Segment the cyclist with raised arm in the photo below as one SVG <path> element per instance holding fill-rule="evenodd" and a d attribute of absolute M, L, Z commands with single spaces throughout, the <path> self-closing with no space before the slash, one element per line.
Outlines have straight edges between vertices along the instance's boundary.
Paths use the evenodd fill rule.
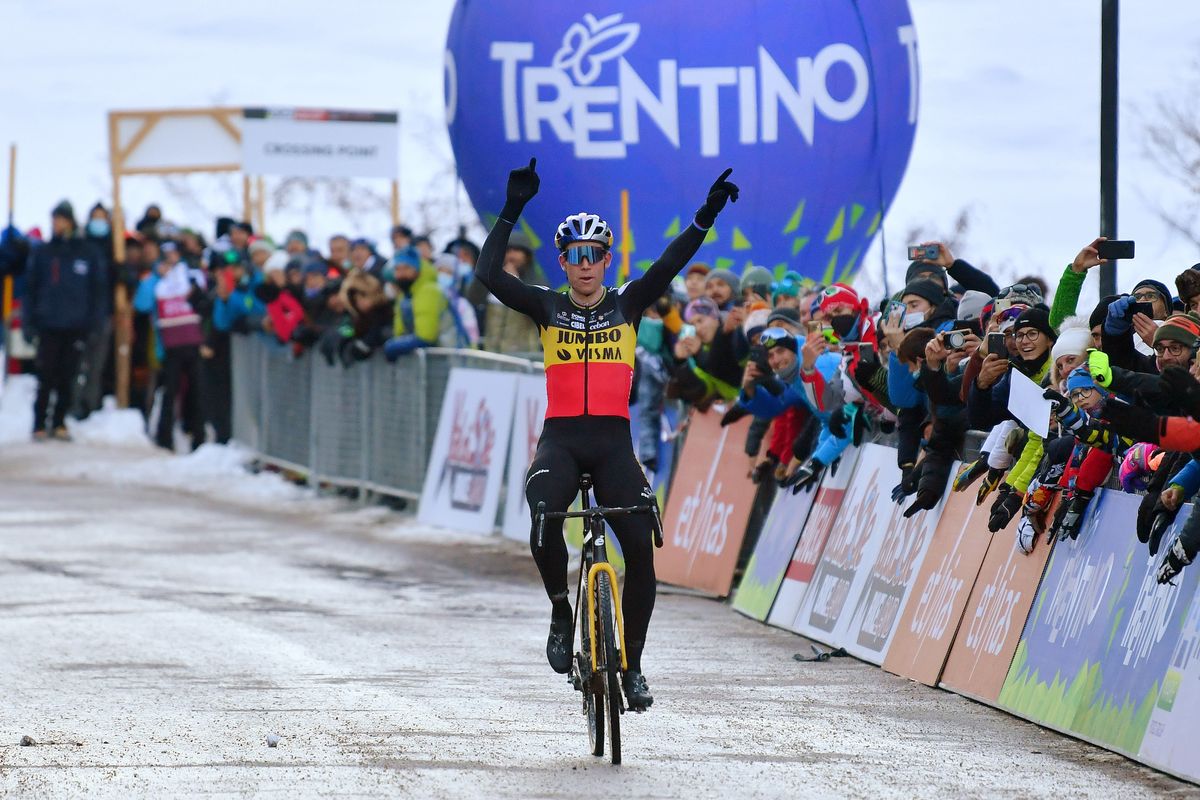
<path fill-rule="evenodd" d="M 556 230 L 555 245 L 570 289 L 565 293 L 527 284 L 502 269 L 508 238 L 526 203 L 537 194 L 540 183 L 533 160 L 509 174 L 506 202 L 484 243 L 475 274 L 500 302 L 531 317 L 538 324 L 544 354 L 548 406 L 543 431 L 526 479 L 526 494 L 531 510 L 544 501 L 546 511 L 566 511 L 578 492 L 580 474 L 590 473 L 596 498 L 601 505 L 627 507 L 646 503 L 653 495 L 634 455 L 629 424 L 629 398 L 634 371 L 637 326 L 645 309 L 666 293 L 673 278 L 690 262 L 725 203 L 738 197 L 738 187 L 727 181 L 729 168 L 716 180 L 690 226 L 675 238 L 642 276 L 612 290 L 603 284 L 604 273 L 612 259 L 613 234 L 608 224 L 595 213 L 569 215 Z M 642 711 L 654 702 L 641 669 L 641 656 L 656 594 L 651 524 L 643 515 L 617 517 L 608 521 L 620 543 L 626 566 L 623 601 L 628 669 L 622 679 L 629 708 Z M 572 611 L 568 597 L 567 571 L 568 561 L 561 520 L 545 520 L 543 548 L 537 546 L 536 532 L 531 532 L 531 548 L 553 608 L 547 647 L 548 662 L 557 673 L 567 673 L 571 666 Z"/>

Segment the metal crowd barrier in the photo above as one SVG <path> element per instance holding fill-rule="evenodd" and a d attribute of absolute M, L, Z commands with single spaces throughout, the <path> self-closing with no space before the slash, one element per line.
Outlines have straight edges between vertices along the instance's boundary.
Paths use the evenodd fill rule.
<path fill-rule="evenodd" d="M 233 336 L 233 438 L 258 453 L 264 462 L 308 475 L 310 483 L 354 487 L 366 492 L 419 499 L 450 372 L 453 366 L 536 374 L 543 370 L 540 362 L 479 351 L 433 348 L 418 350 L 390 364 L 379 353 L 350 367 L 330 366 L 320 355 L 307 351 L 297 357 L 290 350 L 260 336 Z"/>

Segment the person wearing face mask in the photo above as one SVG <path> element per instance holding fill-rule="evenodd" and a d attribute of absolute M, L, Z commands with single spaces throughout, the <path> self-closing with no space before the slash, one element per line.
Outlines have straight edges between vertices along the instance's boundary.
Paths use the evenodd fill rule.
<path fill-rule="evenodd" d="M 437 271 L 438 286 L 448 300 L 447 310 L 443 315 L 439 342 L 446 346 L 465 348 L 473 348 L 478 346 L 480 339 L 480 333 L 474 308 L 460 293 L 462 283 L 458 276 L 459 270 L 462 263 L 455 254 L 443 253 L 435 256 L 434 265 Z"/>
<path fill-rule="evenodd" d="M 415 247 L 410 247 L 393 255 L 394 281 L 397 291 L 394 308 L 392 337 L 384 344 L 384 353 L 389 360 L 394 360 L 418 348 L 436 346 L 439 339 L 442 315 L 449 307 L 448 299 L 438 286 L 436 272 L 431 265 L 424 265 Z"/>
<path fill-rule="evenodd" d="M 78 235 L 72 204 L 64 200 L 53 209 L 51 216 L 52 239 L 30 250 L 25 273 L 25 293 L 23 305 L 24 332 L 28 338 L 37 338 L 36 362 L 38 385 L 34 408 L 34 440 L 43 441 L 50 435 L 63 440 L 70 439 L 65 424 L 79 363 L 79 345 L 91 331 L 101 324 L 109 308 L 107 269 L 104 257 L 96 247 Z M 52 393 L 54 397 L 50 434 L 46 431 Z"/>
<path fill-rule="evenodd" d="M 1151 279 L 1144 279 L 1136 284 L 1130 294 L 1119 297 L 1109 304 L 1107 314 L 1103 324 L 1101 349 L 1108 354 L 1112 365 L 1141 372 L 1157 373 L 1153 348 L 1156 329 L 1171 312 L 1172 300 L 1170 292 L 1163 283 Z M 1136 310 L 1135 303 L 1149 305 L 1150 315 Z"/>
<path fill-rule="evenodd" d="M 84 419 L 92 412 L 100 408 L 103 391 L 103 378 L 112 348 L 112 292 L 106 292 L 104 297 L 99 299 L 104 304 L 103 319 L 89 333 L 84 343 L 78 383 L 72 403 L 71 415 L 77 419 Z M 84 238 L 105 256 L 105 266 L 109 287 L 115 285 L 117 270 L 113 255 L 113 243 L 109 211 L 98 201 L 89 211 L 89 218 L 84 229 Z"/>
<path fill-rule="evenodd" d="M 867 382 L 859 381 L 865 364 L 876 360 L 878 341 L 868 302 L 847 285 L 836 283 L 822 290 L 816 302 L 815 319 L 823 328 L 810 332 L 801 349 L 801 376 L 809 404 L 822 423 L 816 447 L 803 463 L 792 470 L 784 484 L 792 486 L 793 493 L 814 487 L 827 468 L 837 460 L 851 443 L 859 443 L 866 430 L 878 421 L 891 421 L 884 409 L 883 401 Z M 823 326 L 828 327 L 837 344 L 831 347 Z M 864 357 L 864 346 L 871 355 Z"/>

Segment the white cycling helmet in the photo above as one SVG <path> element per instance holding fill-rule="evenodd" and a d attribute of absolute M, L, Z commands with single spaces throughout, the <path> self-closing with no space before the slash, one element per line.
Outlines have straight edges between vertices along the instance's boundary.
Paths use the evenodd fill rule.
<path fill-rule="evenodd" d="M 558 227 L 555 236 L 555 246 L 560 252 L 569 245 L 576 242 L 597 242 L 610 249 L 613 242 L 613 236 L 610 226 L 599 215 L 583 212 L 568 216 Z"/>

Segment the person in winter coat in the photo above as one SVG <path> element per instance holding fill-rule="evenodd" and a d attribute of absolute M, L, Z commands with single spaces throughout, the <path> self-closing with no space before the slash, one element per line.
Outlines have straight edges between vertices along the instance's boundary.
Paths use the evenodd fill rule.
<path fill-rule="evenodd" d="M 38 441 L 47 439 L 47 414 L 53 393 L 54 403 L 50 427 L 56 439 L 69 440 L 65 422 L 74 382 L 79 368 L 81 349 L 85 337 L 102 323 L 108 307 L 108 267 L 102 254 L 93 244 L 78 236 L 73 208 L 64 200 L 52 210 L 52 239 L 30 252 L 26 273 L 24 308 L 25 336 L 38 339 L 36 360 L 38 387 L 34 405 L 33 437 Z"/>
<path fill-rule="evenodd" d="M 476 310 L 477 319 L 481 323 L 483 350 L 499 353 L 539 353 L 541 349 L 540 335 L 536 324 L 526 315 L 506 307 L 490 294 L 482 282 L 477 280 L 468 285 L 466 297 Z M 503 267 L 504 271 L 517 277 L 527 285 L 548 285 L 544 275 L 534 262 L 532 244 L 523 233 L 516 231 L 510 236 L 505 253 Z"/>
<path fill-rule="evenodd" d="M 264 330 L 280 343 L 290 343 L 294 330 L 304 322 L 305 316 L 304 308 L 291 289 L 287 286 L 286 269 L 289 260 L 286 251 L 276 250 L 268 257 L 263 266 L 264 281 L 255 288 L 256 297 L 265 305 L 266 314 L 263 321 Z"/>
<path fill-rule="evenodd" d="M 1107 315 L 1103 324 L 1102 347 L 1113 365 L 1140 372 L 1157 373 L 1153 345 L 1158 320 L 1165 320 L 1171 312 L 1172 300 L 1170 292 L 1164 284 L 1152 279 L 1144 279 L 1135 285 L 1131 294 L 1118 297 L 1109 304 Z M 1142 313 L 1135 304 L 1143 304 L 1149 306 L 1150 314 Z"/>
<path fill-rule="evenodd" d="M 443 316 L 449 313 L 449 300 L 438 285 L 436 272 L 431 265 L 422 262 L 415 248 L 409 247 L 393 256 L 394 280 L 397 291 L 393 312 L 392 336 L 384 346 L 385 355 L 391 362 L 415 349 L 439 345 Z"/>
<path fill-rule="evenodd" d="M 190 268 L 186 262 L 174 259 L 162 262 L 140 282 L 133 304 L 140 312 L 152 314 L 161 351 L 163 392 L 155 441 L 158 446 L 174 452 L 175 407 L 186 376 L 189 400 L 181 405 L 188 415 L 186 430 L 191 434 L 193 451 L 204 443 L 208 401 L 206 382 L 207 376 L 201 353 L 205 340 L 202 315 L 209 311 L 206 291 L 206 278 L 202 271 Z"/>
<path fill-rule="evenodd" d="M 338 362 L 347 367 L 370 357 L 374 350 L 382 346 L 393 329 L 393 310 L 380 281 L 364 271 L 353 270 L 340 282 L 338 306 L 345 309 L 339 321 L 325 330 L 318 344 L 318 350 L 331 366 Z"/>
<path fill-rule="evenodd" d="M 80 371 L 80 383 L 74 399 L 71 412 L 73 416 L 82 419 L 101 407 L 104 377 L 112 349 L 112 290 L 104 293 L 105 309 L 100 323 L 89 332 L 84 345 Z M 98 202 L 89 210 L 89 217 L 84 227 L 84 237 L 98 249 L 104 257 L 107 271 L 107 281 L 110 288 L 116 286 L 117 274 L 114 256 L 110 214 L 102 204 Z"/>
<path fill-rule="evenodd" d="M 989 353 L 969 390 L 967 408 L 969 422 L 975 429 L 988 430 L 1012 417 L 1008 407 L 1011 378 L 1010 369 L 1015 369 L 1037 384 L 1042 384 L 1051 369 L 1051 349 L 1059 335 L 1050 325 L 1048 311 L 1032 307 L 1022 312 L 1012 327 L 1016 353 L 1012 356 Z M 1018 460 L 1012 467 L 993 504 L 989 524 L 989 529 L 995 532 L 1005 527 L 1021 507 L 1024 495 L 1043 455 L 1043 439 L 1037 434 L 1030 431 L 1027 443 Z"/>

